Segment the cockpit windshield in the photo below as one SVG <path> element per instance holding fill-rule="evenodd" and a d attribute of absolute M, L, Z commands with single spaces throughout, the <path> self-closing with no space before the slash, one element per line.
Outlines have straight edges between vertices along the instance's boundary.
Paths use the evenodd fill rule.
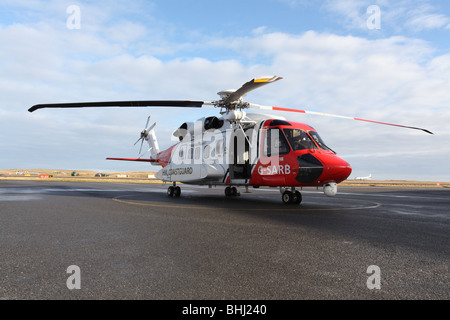
<path fill-rule="evenodd" d="M 324 150 L 330 151 L 334 153 L 336 153 L 324 143 L 322 139 L 316 131 L 309 131 L 309 133 L 311 136 L 315 141 L 320 148 Z"/>
<path fill-rule="evenodd" d="M 335 152 L 327 146 L 316 131 L 311 131 L 307 132 L 303 130 L 299 129 L 295 129 L 285 128 L 283 131 L 293 151 L 297 151 L 307 149 L 321 149 L 333 152 Z"/>
<path fill-rule="evenodd" d="M 293 151 L 297 151 L 307 149 L 317 149 L 317 147 L 308 134 L 304 131 L 300 129 L 290 129 L 285 128 L 283 131 Z"/>

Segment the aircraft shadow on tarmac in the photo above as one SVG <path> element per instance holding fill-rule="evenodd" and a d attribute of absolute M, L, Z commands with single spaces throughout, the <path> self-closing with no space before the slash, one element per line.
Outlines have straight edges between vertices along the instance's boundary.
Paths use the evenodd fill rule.
<path fill-rule="evenodd" d="M 160 204 L 165 204 L 173 207 L 204 209 L 224 210 L 228 209 L 240 211 L 248 211 L 271 212 L 282 211 L 297 212 L 320 211 L 353 210 L 358 209 L 379 207 L 378 203 L 368 201 L 354 200 L 338 197 L 331 199 L 326 199 L 322 194 L 308 194 L 300 205 L 286 205 L 281 202 L 281 194 L 278 192 L 265 193 L 255 192 L 242 194 L 234 197 L 226 197 L 217 190 L 206 194 L 198 193 L 189 193 L 178 198 L 170 198 L 163 194 L 153 192 L 145 193 L 141 192 L 129 193 L 117 196 L 113 199 L 121 202 L 138 205 L 156 206 Z"/>
<path fill-rule="evenodd" d="M 152 207 L 165 206 L 187 210 L 191 209 L 202 210 L 231 210 L 251 212 L 294 212 L 304 213 L 309 212 L 358 210 L 375 208 L 381 205 L 376 202 L 339 196 L 331 198 L 324 196 L 322 192 L 306 191 L 303 195 L 303 202 L 299 205 L 282 203 L 281 194 L 277 188 L 252 190 L 247 192 L 241 187 L 239 196 L 225 196 L 221 187 L 214 188 L 183 186 L 181 196 L 177 198 L 173 197 L 168 197 L 165 186 L 146 185 L 130 187 L 126 185 L 116 185 L 112 186 L 101 183 L 97 184 L 87 183 L 79 184 L 54 182 L 50 184 L 46 183 L 17 183 L 0 185 L 3 194 L 29 196 L 44 195 L 89 198 L 110 199 L 124 203 Z"/>

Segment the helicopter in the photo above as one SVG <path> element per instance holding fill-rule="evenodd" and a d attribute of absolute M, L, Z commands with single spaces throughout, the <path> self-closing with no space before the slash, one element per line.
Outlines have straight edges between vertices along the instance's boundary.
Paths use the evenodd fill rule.
<path fill-rule="evenodd" d="M 156 123 L 149 126 L 150 116 L 134 145 L 140 142 L 139 156 L 135 158 L 106 158 L 110 160 L 146 162 L 162 168 L 155 174 L 155 178 L 171 184 L 166 191 L 169 197 L 178 198 L 181 194 L 181 187 L 176 183 L 225 187 L 225 196 L 231 197 L 240 195 L 237 188 L 276 187 L 280 188 L 282 202 L 286 204 L 300 204 L 303 196 L 299 190 L 305 187 L 321 187 L 325 196 L 332 197 L 337 194 L 337 185 L 348 178 L 352 171 L 351 165 L 335 153 L 322 139 L 316 130 L 307 124 L 289 120 L 284 117 L 261 113 L 249 113 L 243 110 L 252 109 L 289 112 L 341 118 L 424 131 L 429 134 L 434 134 L 430 131 L 422 128 L 339 115 L 303 110 L 262 105 L 246 102 L 242 99 L 248 92 L 283 79 L 279 76 L 269 76 L 251 79 L 237 90 L 226 90 L 218 92 L 220 100 L 210 101 L 166 100 L 115 101 L 38 104 L 31 107 L 28 111 L 33 112 L 39 109 L 48 108 L 130 107 L 161 107 L 200 108 L 206 105 L 211 105 L 219 109 L 219 116 L 210 116 L 182 124 L 172 133 L 177 142 L 166 150 L 160 151 L 154 128 Z M 144 141 L 148 143 L 149 149 L 141 154 Z M 150 152 L 150 158 L 143 157 Z"/>

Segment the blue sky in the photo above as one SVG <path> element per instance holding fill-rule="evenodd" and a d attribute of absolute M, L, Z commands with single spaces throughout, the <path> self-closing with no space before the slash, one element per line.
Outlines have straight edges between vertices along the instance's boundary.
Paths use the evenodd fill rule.
<path fill-rule="evenodd" d="M 337 119 L 279 114 L 295 121 L 306 122 L 316 128 L 329 145 L 352 164 L 355 176 L 372 174 L 374 178 L 387 179 L 450 180 L 450 167 L 447 159 L 450 154 L 450 92 L 450 3 L 443 1 L 330 0 L 324 1 L 285 0 L 203 1 L 199 0 L 131 1 L 57 1 L 5 0 L 0 3 L 0 140 L 0 169 L 23 168 L 94 169 L 105 171 L 153 169 L 142 164 L 105 161 L 106 156 L 136 156 L 139 150 L 133 146 L 149 114 L 157 123 L 156 131 L 161 147 L 172 145 L 171 132 L 183 122 L 218 113 L 212 107 L 199 110 L 154 109 L 124 110 L 115 109 L 89 110 L 43 110 L 30 114 L 26 110 L 36 103 L 144 99 L 184 99 L 215 100 L 219 90 L 234 88 L 255 77 L 266 75 L 280 75 L 284 80 L 247 94 L 250 102 L 354 116 L 427 128 L 436 133 L 432 136 L 406 130 Z M 74 5 L 80 9 L 79 30 L 67 27 L 73 13 L 66 10 Z"/>

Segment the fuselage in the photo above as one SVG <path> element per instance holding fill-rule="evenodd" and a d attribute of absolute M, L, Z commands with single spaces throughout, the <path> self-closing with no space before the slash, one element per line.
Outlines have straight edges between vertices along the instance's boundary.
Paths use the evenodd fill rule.
<path fill-rule="evenodd" d="M 159 153 L 156 162 L 163 167 L 155 176 L 164 181 L 212 185 L 235 185 L 297 187 L 306 186 L 320 186 L 330 183 L 339 183 L 347 179 L 351 172 L 351 167 L 347 162 L 336 155 L 322 140 L 315 129 L 306 124 L 290 121 L 280 118 L 257 115 L 257 116 L 248 115 L 246 120 L 237 124 L 230 123 L 214 117 L 200 119 L 194 123 L 185 123 L 174 133 L 180 141 L 171 147 Z"/>

